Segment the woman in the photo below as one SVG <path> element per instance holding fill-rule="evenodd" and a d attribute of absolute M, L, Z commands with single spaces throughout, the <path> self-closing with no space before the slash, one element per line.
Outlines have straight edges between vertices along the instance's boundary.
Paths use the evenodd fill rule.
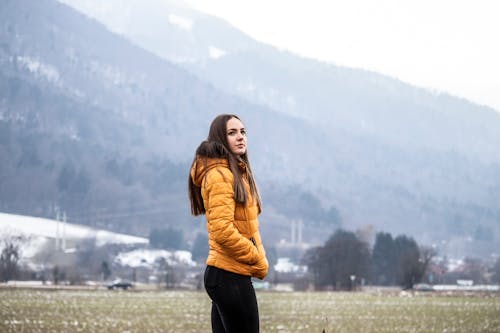
<path fill-rule="evenodd" d="M 222 114 L 216 117 L 211 124 L 207 141 L 202 142 L 198 148 L 191 169 L 189 180 L 189 196 L 193 215 L 206 215 L 209 244 L 209 250 L 204 278 L 205 288 L 212 301 L 211 319 L 213 332 L 238 333 L 246 332 L 250 333 L 259 332 L 259 317 L 256 297 L 250 277 L 262 279 L 267 275 L 268 265 L 259 230 L 258 215 L 261 210 L 260 197 L 252 173 L 248 158 L 246 129 L 240 119 L 235 115 Z"/>

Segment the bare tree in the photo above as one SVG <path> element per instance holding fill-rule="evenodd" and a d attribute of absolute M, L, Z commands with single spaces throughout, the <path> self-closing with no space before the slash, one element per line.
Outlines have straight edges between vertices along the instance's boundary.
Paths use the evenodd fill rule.
<path fill-rule="evenodd" d="M 419 272 L 419 280 L 422 280 L 430 266 L 431 262 L 433 259 L 437 254 L 436 250 L 432 247 L 420 246 L 419 251 L 420 249 Z"/>
<path fill-rule="evenodd" d="M 26 238 L 23 236 L 19 236 L 7 235 L 1 240 L 2 244 L 2 247 L 0 255 L 0 281 L 5 282 L 16 278 L 18 271 L 18 265 L 20 257 L 20 246 Z"/>
<path fill-rule="evenodd" d="M 399 235 L 394 239 L 395 249 L 397 254 L 396 257 L 398 266 L 396 271 L 397 283 L 405 289 L 409 289 L 413 288 L 414 284 L 421 282 L 425 274 L 432 259 L 436 254 L 435 250 L 429 247 L 419 247 L 415 240 L 413 238 L 403 235 Z"/>
<path fill-rule="evenodd" d="M 500 258 L 498 259 L 497 259 L 494 266 L 493 265 L 493 269 L 492 282 L 495 283 L 500 284 Z"/>

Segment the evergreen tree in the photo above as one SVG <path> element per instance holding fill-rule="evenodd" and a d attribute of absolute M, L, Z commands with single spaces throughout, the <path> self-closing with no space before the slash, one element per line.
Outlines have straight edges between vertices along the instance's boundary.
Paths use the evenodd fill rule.
<path fill-rule="evenodd" d="M 492 281 L 494 283 L 500 284 L 500 258 L 498 259 L 497 259 L 495 264 L 493 268 L 493 272 Z"/>
<path fill-rule="evenodd" d="M 394 241 L 390 233 L 379 232 L 376 235 L 375 243 L 373 248 L 371 264 L 373 280 L 372 282 L 376 285 L 382 285 L 386 286 L 395 284 L 396 266 L 396 259 L 395 261 L 396 254 Z"/>
<path fill-rule="evenodd" d="M 353 280 L 358 281 L 367 276 L 368 272 L 368 264 L 370 259 L 368 245 L 358 239 L 353 232 L 341 230 L 337 230 L 324 245 L 308 252 L 305 261 L 312 270 L 315 276 L 315 282 L 316 286 L 322 288 L 330 286 L 336 289 L 344 290 L 353 288 Z"/>
<path fill-rule="evenodd" d="M 111 275 L 111 270 L 107 261 L 105 259 L 101 264 L 101 272 L 103 280 L 107 280 Z"/>
<path fill-rule="evenodd" d="M 396 283 L 405 289 L 411 289 L 415 283 L 419 283 L 423 275 L 423 274 L 420 262 L 420 252 L 417 244 L 413 238 L 410 238 L 404 235 L 399 235 L 394 240 L 394 248 L 396 256 L 396 262 L 397 266 L 396 275 Z"/>

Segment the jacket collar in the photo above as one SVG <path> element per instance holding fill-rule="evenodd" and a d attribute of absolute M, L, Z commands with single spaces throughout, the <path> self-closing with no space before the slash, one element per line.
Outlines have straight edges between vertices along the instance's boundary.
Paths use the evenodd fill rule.
<path fill-rule="evenodd" d="M 204 177 L 208 171 L 216 167 L 224 167 L 228 168 L 229 166 L 227 159 L 221 158 L 209 158 L 201 156 L 197 156 L 191 168 L 190 175 L 193 181 L 196 186 L 201 186 Z"/>

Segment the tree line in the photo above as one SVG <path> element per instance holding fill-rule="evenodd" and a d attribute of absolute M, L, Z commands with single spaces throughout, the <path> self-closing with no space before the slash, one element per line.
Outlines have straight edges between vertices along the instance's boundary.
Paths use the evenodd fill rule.
<path fill-rule="evenodd" d="M 300 289 L 312 283 L 317 290 L 351 290 L 363 285 L 394 286 L 398 285 L 406 289 L 412 288 L 414 284 L 425 281 L 431 283 L 455 283 L 457 279 L 472 279 L 476 283 L 500 283 L 500 258 L 486 267 L 480 260 L 464 259 L 465 270 L 449 272 L 439 280 L 435 278 L 431 282 L 429 266 L 436 253 L 431 249 L 418 245 L 414 239 L 405 235 L 393 237 L 390 233 L 382 232 L 377 233 L 372 247 L 362 234 L 339 229 L 322 245 L 309 249 L 302 258 L 302 264 L 308 266 L 307 275 L 294 281 L 301 284 Z M 53 243 L 36 256 L 36 261 L 47 267 L 42 272 L 26 271 L 26 267 L 20 267 L 21 249 L 26 240 L 23 236 L 4 235 L 0 240 L 0 282 L 19 279 L 53 279 L 55 284 L 60 280 L 68 280 L 77 284 L 84 277 L 91 277 L 106 280 L 112 275 L 112 269 L 122 271 L 119 267 L 112 265 L 113 257 L 122 251 L 131 249 L 118 246 L 96 246 L 94 238 L 76 244 L 77 252 L 66 254 L 56 250 Z M 198 233 L 190 246 L 184 240 L 182 231 L 174 228 L 153 229 L 150 234 L 150 244 L 151 248 L 180 249 L 191 251 L 193 260 L 203 263 L 208 250 L 208 240 L 205 233 Z M 271 268 L 276 262 L 277 257 L 273 247 L 267 247 Z M 277 281 L 277 276 L 271 273 L 269 279 Z M 439 264 L 435 259 L 432 264 L 434 268 Z M 51 271 L 46 270 L 51 266 Z"/>
<path fill-rule="evenodd" d="M 374 245 L 371 249 L 368 243 L 360 238 L 353 232 L 339 229 L 326 241 L 324 245 L 312 248 L 307 251 L 302 259 L 302 263 L 307 266 L 316 289 L 350 290 L 361 284 L 369 284 L 387 286 L 398 285 L 405 289 L 410 289 L 415 284 L 421 282 L 428 266 L 435 253 L 432 249 L 419 246 L 413 238 L 403 235 L 393 237 L 390 233 L 380 232 L 376 234 Z"/>

